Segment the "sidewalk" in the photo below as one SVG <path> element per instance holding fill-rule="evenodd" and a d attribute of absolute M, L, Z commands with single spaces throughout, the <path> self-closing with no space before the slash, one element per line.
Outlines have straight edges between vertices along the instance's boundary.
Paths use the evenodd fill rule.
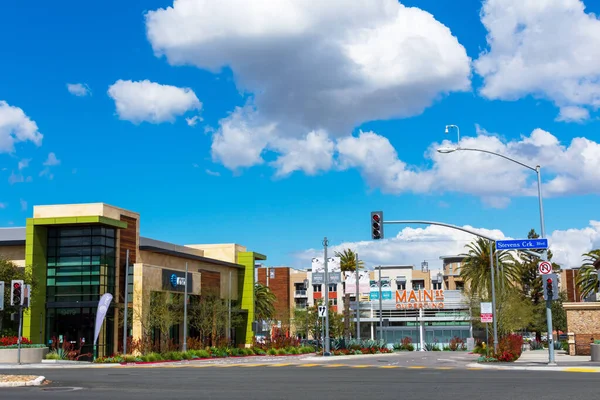
<path fill-rule="evenodd" d="M 552 366 L 548 365 L 549 357 L 548 350 L 537 350 L 533 351 L 524 351 L 519 359 L 513 363 L 472 363 L 467 366 L 473 368 L 499 369 L 508 370 L 522 370 L 545 371 L 574 372 L 591 372 L 600 373 L 600 362 L 590 362 L 590 356 L 570 356 L 561 350 L 555 351 L 555 359 L 556 365 Z"/>

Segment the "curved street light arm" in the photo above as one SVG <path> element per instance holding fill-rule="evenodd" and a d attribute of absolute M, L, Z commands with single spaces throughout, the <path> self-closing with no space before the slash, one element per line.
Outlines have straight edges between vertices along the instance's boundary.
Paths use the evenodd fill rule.
<path fill-rule="evenodd" d="M 505 159 L 511 161 L 524 167 L 537 172 L 539 167 L 540 166 L 534 167 L 528 165 L 516 160 L 501 154 L 494 152 L 486 150 L 470 148 L 458 147 L 457 150 L 473 151 L 477 152 L 481 152 L 491 154 Z"/>
<path fill-rule="evenodd" d="M 454 225 L 445 223 L 432 221 L 414 220 L 400 220 L 388 221 L 384 220 L 383 223 L 386 224 L 415 224 L 434 225 L 446 227 L 462 231 L 494 242 L 496 241 L 496 239 L 468 229 Z"/>

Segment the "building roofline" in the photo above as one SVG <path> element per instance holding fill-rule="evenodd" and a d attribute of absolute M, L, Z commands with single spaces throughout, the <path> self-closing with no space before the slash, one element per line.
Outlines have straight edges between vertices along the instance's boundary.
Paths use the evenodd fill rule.
<path fill-rule="evenodd" d="M 144 237 L 140 237 L 140 245 L 139 247 L 140 251 L 147 251 L 155 253 L 170 255 L 187 259 L 205 262 L 211 264 L 241 269 L 245 268 L 243 265 L 237 264 L 193 254 L 190 251 L 194 249 L 183 246 L 148 238 Z"/>
<path fill-rule="evenodd" d="M 452 258 L 463 259 L 468 257 L 465 255 L 443 255 L 438 258 L 442 260 L 447 259 L 454 259 Z"/>

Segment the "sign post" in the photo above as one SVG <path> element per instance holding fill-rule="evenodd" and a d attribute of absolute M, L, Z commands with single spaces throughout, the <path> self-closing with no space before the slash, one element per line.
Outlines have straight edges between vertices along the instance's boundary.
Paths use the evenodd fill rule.
<path fill-rule="evenodd" d="M 4 309 L 4 295 L 5 283 L 2 281 L 0 281 L 0 311 L 3 311 Z"/>

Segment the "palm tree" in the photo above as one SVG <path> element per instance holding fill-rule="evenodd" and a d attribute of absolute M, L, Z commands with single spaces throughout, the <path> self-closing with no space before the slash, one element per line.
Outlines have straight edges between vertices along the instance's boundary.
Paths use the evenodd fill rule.
<path fill-rule="evenodd" d="M 584 262 L 577 274 L 576 284 L 579 289 L 582 296 L 585 297 L 598 291 L 599 285 L 596 267 L 600 262 L 600 249 L 596 249 L 582 255 L 584 257 Z"/>
<path fill-rule="evenodd" d="M 464 254 L 465 258 L 461 270 L 460 274 L 464 281 L 470 286 L 470 290 L 472 294 L 481 298 L 489 298 L 492 292 L 491 287 L 491 275 L 489 242 L 485 239 L 479 238 L 467 245 L 468 253 Z M 513 262 L 509 253 L 505 251 L 498 251 L 498 261 L 500 266 L 496 282 L 501 284 L 505 287 L 513 287 L 519 276 L 518 266 Z M 492 246 L 494 260 L 496 255 L 495 243 Z M 500 289 L 496 283 L 496 290 Z"/>
<path fill-rule="evenodd" d="M 356 254 L 353 250 L 349 249 L 344 249 L 343 252 L 335 252 L 335 256 L 340 258 L 340 268 L 342 272 L 356 272 Z M 364 268 L 364 263 L 361 259 L 358 262 L 358 269 Z"/>
<path fill-rule="evenodd" d="M 275 303 L 277 299 L 274 293 L 270 289 L 270 288 L 260 283 L 256 283 L 254 288 L 255 308 L 255 316 L 257 321 L 264 320 L 270 320 L 274 317 L 275 313 Z"/>

